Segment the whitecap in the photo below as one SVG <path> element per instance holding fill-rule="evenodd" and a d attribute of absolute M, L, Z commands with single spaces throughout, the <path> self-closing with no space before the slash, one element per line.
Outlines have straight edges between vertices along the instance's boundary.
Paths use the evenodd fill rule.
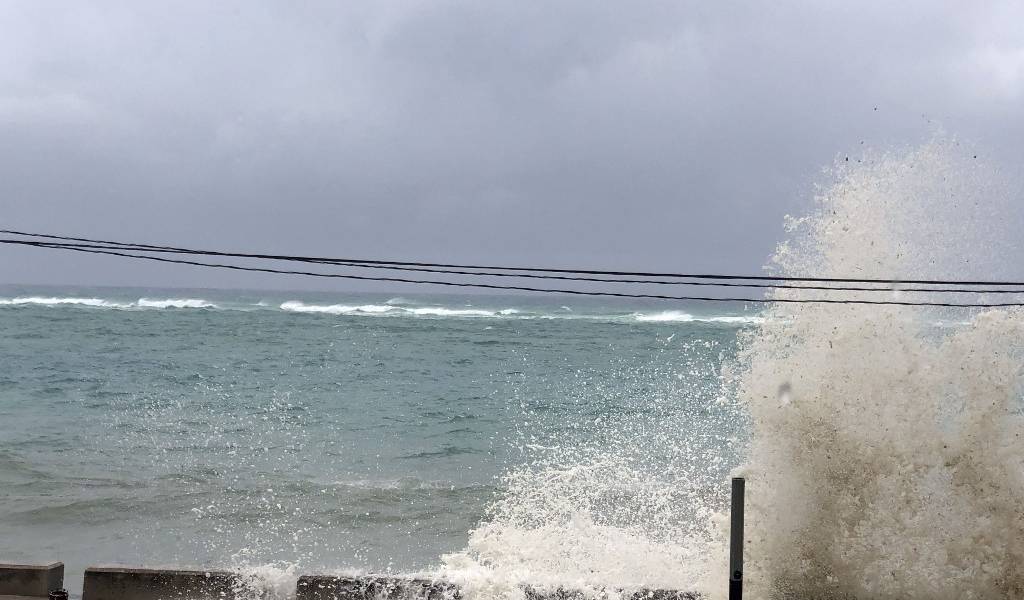
<path fill-rule="evenodd" d="M 288 312 L 332 314 L 338 315 L 353 314 L 382 314 L 395 310 L 395 307 L 376 305 L 343 305 L 339 304 L 329 305 L 320 305 L 306 304 L 300 301 L 286 301 L 280 305 L 280 309 Z"/>
<path fill-rule="evenodd" d="M 157 308 L 161 309 L 168 308 L 176 308 L 180 309 L 187 308 L 218 308 L 215 304 L 202 299 L 193 299 L 189 298 L 181 299 L 156 299 L 140 298 L 135 305 L 141 308 Z"/>
<path fill-rule="evenodd" d="M 441 307 L 425 307 L 421 308 L 406 309 L 406 311 L 412 314 L 422 316 L 460 317 L 488 317 L 495 316 L 496 312 L 479 309 L 452 309 Z"/>
<path fill-rule="evenodd" d="M 763 321 L 762 317 L 754 315 L 729 315 L 699 316 L 681 311 L 671 310 L 654 313 L 635 313 L 633 316 L 636 321 L 643 322 L 692 322 L 713 323 L 730 324 L 735 325 L 756 324 Z"/>
<path fill-rule="evenodd" d="M 64 297 L 17 297 L 9 299 L 0 299 L 0 305 L 14 306 L 29 305 L 52 306 L 68 305 L 94 307 L 99 308 L 129 308 L 133 305 L 114 302 L 98 298 Z"/>
<path fill-rule="evenodd" d="M 634 313 L 635 320 L 642 322 L 690 322 L 694 320 L 694 316 L 688 313 L 680 311 L 671 310 L 648 314 L 640 313 Z"/>

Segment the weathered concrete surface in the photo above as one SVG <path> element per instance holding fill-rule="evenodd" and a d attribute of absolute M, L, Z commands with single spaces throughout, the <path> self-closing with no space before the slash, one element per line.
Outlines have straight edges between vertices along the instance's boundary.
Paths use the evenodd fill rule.
<path fill-rule="evenodd" d="M 458 587 L 448 582 L 436 580 L 369 576 L 355 577 L 318 576 L 301 576 L 297 582 L 296 600 L 458 600 L 460 593 Z"/>
<path fill-rule="evenodd" d="M 242 589 L 238 575 L 229 572 L 173 569 L 153 569 L 118 567 L 90 567 L 85 570 L 83 600 L 222 600 L 231 599 L 241 595 Z"/>
<path fill-rule="evenodd" d="M 696 593 L 671 590 L 658 590 L 642 589 L 627 595 L 623 595 L 617 591 L 610 591 L 600 594 L 599 597 L 608 598 L 614 597 L 618 600 L 700 600 L 704 597 Z M 552 590 L 545 590 L 524 586 L 524 590 L 527 600 L 589 600 L 593 598 L 593 594 L 586 594 L 579 590 L 559 588 Z"/>
<path fill-rule="evenodd" d="M 250 600 L 263 596 L 262 592 L 245 585 L 242 576 L 233 572 L 171 569 L 152 569 L 117 567 L 90 567 L 85 573 L 83 600 Z M 296 583 L 296 600 L 461 600 L 462 594 L 458 586 L 443 580 L 378 576 L 301 576 Z M 625 594 L 610 590 L 605 593 L 597 594 L 598 598 L 621 600 L 699 600 L 700 596 L 692 593 L 664 590 L 646 590 Z M 525 600 L 594 600 L 594 595 L 571 589 L 546 590 L 524 586 Z"/>
<path fill-rule="evenodd" d="M 26 565 L 0 564 L 0 596 L 14 596 L 47 597 L 50 590 L 61 589 L 63 585 L 64 565 L 59 562 L 43 565 Z"/>
<path fill-rule="evenodd" d="M 457 585 L 441 580 L 365 576 L 357 577 L 321 576 L 302 576 L 297 583 L 296 600 L 460 600 L 461 592 Z M 598 596 L 620 600 L 699 600 L 701 596 L 693 593 L 668 590 L 642 590 L 626 595 L 611 591 Z M 524 585 L 523 590 L 527 600 L 592 600 L 593 596 L 578 590 L 565 589 L 544 590 Z"/>

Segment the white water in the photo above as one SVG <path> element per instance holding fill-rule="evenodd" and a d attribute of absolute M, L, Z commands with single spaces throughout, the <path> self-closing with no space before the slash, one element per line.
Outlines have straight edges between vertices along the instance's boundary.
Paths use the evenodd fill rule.
<path fill-rule="evenodd" d="M 24 296 L 11 298 L 0 298 L 0 306 L 28 306 L 32 305 L 53 307 L 60 306 L 75 306 L 96 308 L 119 309 L 123 310 L 130 309 L 203 308 L 219 308 L 216 304 L 200 299 L 155 299 L 141 298 L 136 301 L 120 301 L 98 298 Z"/>
<path fill-rule="evenodd" d="M 745 316 L 741 315 L 697 316 L 686 312 L 675 310 L 670 310 L 652 313 L 636 313 L 633 315 L 636 321 L 643 322 L 699 322 L 733 324 L 755 324 L 761 321 L 762 317 L 754 315 Z"/>
<path fill-rule="evenodd" d="M 566 319 L 629 323 L 689 323 L 694 322 L 732 326 L 744 326 L 758 323 L 762 318 L 755 314 L 693 314 L 679 310 L 668 310 L 649 312 L 619 312 L 595 313 L 575 312 L 565 305 L 553 312 L 547 307 L 490 309 L 464 306 L 402 306 L 413 302 L 399 298 L 390 299 L 382 304 L 354 303 L 316 304 L 294 299 L 272 304 L 266 301 L 255 302 L 215 301 L 199 298 L 172 298 L 156 299 L 143 297 L 136 300 L 120 298 L 28 296 L 0 298 L 0 307 L 42 306 L 47 307 L 69 307 L 122 310 L 167 309 L 193 309 L 247 311 L 260 310 L 279 310 L 290 313 L 364 317 L 491 318 L 501 318 L 521 320 L 546 319 Z"/>
<path fill-rule="evenodd" d="M 747 475 L 749 500 L 746 580 L 757 598 L 783 592 L 797 597 L 920 598 L 1016 598 L 1024 594 L 1024 455 L 1021 389 L 1024 316 L 1019 310 L 960 311 L 946 316 L 924 308 L 841 305 L 775 304 L 759 327 L 741 334 L 742 354 L 735 374 L 741 403 L 748 409 L 752 426 Z M 781 245 L 772 262 L 779 274 L 887 278 L 978 276 L 983 265 L 998 265 L 985 275 L 998 275 L 1010 256 L 999 241 L 1013 239 L 999 229 L 1009 220 L 993 178 L 954 142 L 939 141 L 903 154 L 885 156 L 836 173 L 835 186 L 822 192 L 814 215 L 790 222 L 791 243 Z M 975 295 L 948 295 L 942 300 L 985 300 Z M 784 289 L 777 297 L 801 297 Z M 937 320 L 947 325 L 940 332 L 933 326 Z"/>
<path fill-rule="evenodd" d="M 723 391 L 750 423 L 746 465 L 736 471 L 748 478 L 746 582 L 749 598 L 1018 598 L 1024 594 L 1024 452 L 1021 393 L 1024 316 L 1020 310 L 938 310 L 922 308 L 779 303 L 741 334 L 740 357 L 723 372 Z M 580 588 L 595 593 L 643 587 L 695 590 L 714 598 L 724 597 L 727 583 L 726 516 L 711 509 L 727 480 L 710 480 L 701 467 L 713 464 L 732 441 L 726 430 L 701 432 L 717 440 L 719 455 L 688 443 L 670 444 L 687 438 L 686 423 L 667 419 L 660 430 L 631 431 L 627 421 L 583 451 L 558 448 L 551 456 L 508 475 L 509 492 L 494 505 L 491 518 L 472 533 L 467 550 L 446 557 L 440 574 L 461 583 L 475 597 L 517 597 L 516 583 Z M 996 276 L 1013 271 L 1007 213 L 997 179 L 955 142 L 939 140 L 914 150 L 873 158 L 832 171 L 833 184 L 820 192 L 813 215 L 789 222 L 790 240 L 780 245 L 770 269 L 784 275 L 881 278 Z M 665 455 L 678 471 L 665 480 L 651 475 L 650 456 Z M 854 297 L 853 293 L 780 290 L 777 298 Z M 930 300 L 988 301 L 986 297 L 947 294 Z M 653 320 L 688 320 L 686 313 L 659 313 Z M 921 298 L 906 290 L 894 293 L 901 299 Z"/>
<path fill-rule="evenodd" d="M 21 306 L 28 305 L 51 306 L 59 306 L 63 305 L 97 307 L 106 308 L 130 308 L 132 304 L 119 303 L 98 298 L 56 297 L 17 297 L 15 298 L 0 298 L 0 306 Z"/>
<path fill-rule="evenodd" d="M 159 300 L 142 298 L 137 301 L 136 306 L 142 308 L 217 308 L 216 304 L 200 299 L 165 299 Z"/>

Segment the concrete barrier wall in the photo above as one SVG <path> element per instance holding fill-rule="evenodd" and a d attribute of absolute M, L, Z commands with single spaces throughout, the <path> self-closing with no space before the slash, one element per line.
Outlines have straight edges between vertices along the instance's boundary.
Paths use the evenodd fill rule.
<path fill-rule="evenodd" d="M 169 569 L 154 569 L 115 567 L 90 567 L 85 571 L 83 600 L 230 600 L 240 594 L 242 586 L 238 575 L 231 572 Z"/>
<path fill-rule="evenodd" d="M 424 579 L 370 576 L 354 577 L 320 576 L 301 576 L 297 583 L 296 600 L 457 600 L 460 596 L 459 587 L 447 582 Z"/>
<path fill-rule="evenodd" d="M 43 597 L 48 597 L 49 591 L 61 589 L 63 585 L 64 565 L 60 561 L 51 564 L 39 565 L 26 565 L 0 564 L 0 596 Z"/>
<path fill-rule="evenodd" d="M 224 571 L 114 567 L 89 567 L 85 572 L 82 600 L 254 600 L 262 595 L 243 574 Z M 297 579 L 295 600 L 460 600 L 463 594 L 457 585 L 443 580 L 381 576 L 341 576 L 307 575 Z M 49 591 L 62 588 L 64 567 L 60 562 L 47 565 L 0 565 L 0 600 L 46 598 Z M 587 600 L 591 597 L 578 590 L 566 589 L 546 590 L 524 586 L 525 600 Z M 642 590 L 626 596 L 610 594 L 622 600 L 698 600 L 702 597 L 692 593 L 666 590 Z"/>
<path fill-rule="evenodd" d="M 410 578 L 364 576 L 356 577 L 321 576 L 303 576 L 297 581 L 296 600 L 459 600 L 462 594 L 457 585 L 446 581 Z M 523 588 L 527 600 L 588 600 L 592 598 L 581 591 L 561 588 L 549 590 L 525 586 Z M 654 590 L 644 589 L 625 596 L 613 594 L 622 600 L 699 600 L 701 596 L 693 593 L 668 590 Z"/>
<path fill-rule="evenodd" d="M 619 600 L 700 600 L 704 597 L 695 593 L 670 590 L 642 589 L 627 595 L 614 594 Z M 552 590 L 543 590 L 527 586 L 523 586 L 527 600 L 588 600 L 593 597 L 585 594 L 581 591 L 569 589 L 559 588 Z"/>

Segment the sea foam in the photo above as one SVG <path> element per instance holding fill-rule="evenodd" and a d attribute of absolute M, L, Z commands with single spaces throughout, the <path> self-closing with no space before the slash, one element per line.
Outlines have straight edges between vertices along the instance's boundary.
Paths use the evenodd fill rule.
<path fill-rule="evenodd" d="M 119 303 L 98 298 L 58 297 L 15 297 L 17 298 L 4 299 L 0 298 L 0 306 L 20 306 L 24 305 L 57 306 L 65 305 L 94 307 L 101 308 L 130 308 L 132 304 Z"/>
<path fill-rule="evenodd" d="M 135 305 L 141 308 L 217 308 L 217 305 L 202 299 L 164 299 L 160 300 L 154 299 L 140 298 Z"/>
<path fill-rule="evenodd" d="M 370 315 L 444 317 L 483 317 L 510 316 L 519 312 L 514 309 L 507 309 L 498 311 L 468 308 L 452 308 L 436 306 L 428 307 L 404 307 L 390 304 L 378 305 L 321 305 L 309 304 L 299 301 L 288 301 L 281 304 L 280 308 L 285 311 L 301 313 L 317 313 L 339 315 Z"/>
<path fill-rule="evenodd" d="M 755 315 L 695 315 L 681 310 L 669 310 L 647 313 L 638 312 L 630 313 L 615 312 L 597 313 L 575 312 L 569 306 L 562 306 L 557 309 L 536 307 L 529 309 L 513 307 L 494 309 L 469 306 L 415 305 L 412 301 L 400 298 L 393 298 L 382 304 L 362 303 L 345 303 L 319 304 L 293 300 L 272 304 L 265 300 L 254 303 L 243 301 L 230 301 L 216 302 L 200 298 L 142 298 L 131 300 L 91 297 L 64 297 L 24 296 L 11 298 L 0 298 L 0 307 L 15 306 L 79 307 L 122 310 L 196 309 L 242 311 L 274 309 L 290 313 L 296 313 L 350 316 L 425 317 L 434 318 L 496 318 L 526 320 L 540 319 L 549 320 L 584 320 L 617 323 L 627 322 L 661 324 L 698 322 L 737 326 L 745 326 L 759 322 L 762 317 Z"/>
<path fill-rule="evenodd" d="M 299 301 L 288 301 L 280 304 L 280 309 L 289 312 L 303 313 L 343 315 L 352 314 L 382 314 L 398 310 L 400 310 L 395 307 L 384 305 L 343 305 L 339 304 L 327 305 L 319 305 L 309 304 Z"/>
<path fill-rule="evenodd" d="M 0 298 L 0 306 L 24 306 L 28 305 L 47 306 L 74 306 L 123 310 L 132 309 L 196 308 L 219 308 L 216 304 L 200 299 L 153 299 L 141 298 L 136 301 L 121 301 L 98 298 L 68 297 L 45 297 L 34 296 L 30 297 L 18 297 L 6 299 Z"/>
<path fill-rule="evenodd" d="M 693 322 L 715 323 L 739 325 L 757 324 L 763 320 L 762 316 L 752 315 L 694 315 L 686 312 L 675 310 L 670 310 L 653 313 L 634 313 L 633 318 L 639 322 L 653 322 L 657 323 L 674 322 L 688 323 Z"/>
<path fill-rule="evenodd" d="M 747 580 L 759 596 L 834 598 L 1014 598 L 1024 594 L 1024 545 L 1024 449 L 1021 397 L 1024 314 L 1019 310 L 958 311 L 946 316 L 925 307 L 789 304 L 777 303 L 757 328 L 741 334 L 741 349 L 734 373 L 739 402 L 748 410 L 752 429 L 745 474 L 750 502 Z M 793 242 L 781 244 L 771 264 L 779 274 L 797 276 L 893 278 L 950 278 L 968 264 L 982 267 L 1006 263 L 999 245 L 1013 237 L 999 230 L 1006 218 L 994 177 L 953 142 L 936 141 L 915 150 L 878 157 L 836 171 L 834 184 L 819 194 L 817 210 L 808 217 L 790 221 Z M 792 299 L 869 297 L 866 293 L 777 290 L 774 297 Z M 950 325 L 937 334 L 936 319 Z"/>

